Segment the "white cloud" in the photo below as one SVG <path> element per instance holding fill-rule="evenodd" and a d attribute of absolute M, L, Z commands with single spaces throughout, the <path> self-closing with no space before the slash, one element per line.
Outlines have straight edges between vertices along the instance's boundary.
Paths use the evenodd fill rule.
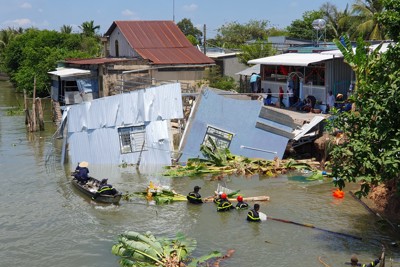
<path fill-rule="evenodd" d="M 32 5 L 30 3 L 26 2 L 23 3 L 19 6 L 24 9 L 28 9 L 32 8 Z"/>
<path fill-rule="evenodd" d="M 33 25 L 32 21 L 30 19 L 22 18 L 23 19 L 18 19 L 10 21 L 6 21 L 4 24 L 8 25 L 12 27 L 12 26 L 21 27 Z"/>
<path fill-rule="evenodd" d="M 184 7 L 183 7 L 185 11 L 190 11 L 188 12 L 196 11 L 198 8 L 199 7 L 195 4 L 191 4 L 189 5 L 184 5 Z"/>
<path fill-rule="evenodd" d="M 120 13 L 124 16 L 131 17 L 129 16 L 134 16 L 135 15 L 134 12 L 130 11 L 132 10 L 126 9 L 124 10 Z"/>

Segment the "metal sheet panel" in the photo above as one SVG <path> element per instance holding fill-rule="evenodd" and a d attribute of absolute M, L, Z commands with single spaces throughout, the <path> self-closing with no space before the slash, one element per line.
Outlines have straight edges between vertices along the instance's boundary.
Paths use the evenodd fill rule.
<path fill-rule="evenodd" d="M 331 59 L 333 58 L 333 55 L 324 55 L 316 53 L 288 53 L 267 57 L 261 58 L 248 61 L 249 64 L 255 64 L 274 65 L 297 66 L 307 66 L 313 63 L 316 63 Z"/>
<path fill-rule="evenodd" d="M 168 130 L 168 120 L 183 118 L 183 113 L 181 99 L 181 94 L 180 83 L 176 84 L 169 84 L 151 88 L 94 100 L 93 101 L 71 106 L 68 109 L 68 140 L 69 154 L 73 166 L 78 162 L 83 161 L 87 161 L 98 164 L 120 164 L 123 162 L 130 164 L 136 164 L 141 157 L 141 165 L 169 165 L 171 160 L 171 142 Z M 133 153 L 121 154 L 118 128 L 125 126 L 133 126 L 139 122 L 145 126 L 145 131 L 146 145 L 141 153 L 135 152 Z"/>
<path fill-rule="evenodd" d="M 272 160 L 275 156 L 282 158 L 284 152 L 289 138 L 265 131 L 256 127 L 257 121 L 260 120 L 259 115 L 262 105 L 259 101 L 233 99 L 219 95 L 209 89 L 203 90 L 197 102 L 194 111 L 185 130 L 184 138 L 181 143 L 180 150 L 182 154 L 180 161 L 185 161 L 189 158 L 204 157 L 200 151 L 200 146 L 204 139 L 208 125 L 233 134 L 229 149 L 234 154 L 240 155 L 253 158 L 262 158 Z"/>

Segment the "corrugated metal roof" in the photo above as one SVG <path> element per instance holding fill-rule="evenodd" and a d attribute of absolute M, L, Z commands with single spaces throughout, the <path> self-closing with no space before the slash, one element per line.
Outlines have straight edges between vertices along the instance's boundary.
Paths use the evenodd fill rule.
<path fill-rule="evenodd" d="M 237 73 L 236 74 L 236 75 L 240 75 L 251 76 L 253 72 L 254 73 L 260 73 L 260 64 L 257 64 L 249 68 L 243 70 Z"/>
<path fill-rule="evenodd" d="M 129 61 L 133 59 L 121 58 L 91 58 L 89 59 L 66 59 L 65 62 L 70 64 L 87 65 L 96 65 L 110 63 L 120 62 Z"/>
<path fill-rule="evenodd" d="M 110 35 L 117 26 L 132 48 L 139 53 L 139 55 L 145 59 L 149 60 L 156 64 L 212 64 L 216 63 L 193 46 L 179 28 L 173 21 L 114 21 L 112 25 L 108 30 L 105 35 Z"/>
<path fill-rule="evenodd" d="M 261 58 L 248 61 L 249 64 L 255 64 L 274 65 L 297 66 L 307 66 L 313 63 L 316 63 L 331 59 L 333 58 L 333 55 L 324 55 L 316 53 L 288 53 L 267 57 Z"/>
<path fill-rule="evenodd" d="M 71 68 L 57 68 L 57 70 L 55 71 L 47 72 L 50 74 L 62 77 L 74 76 L 83 75 L 87 75 L 91 73 L 90 70 L 86 70 Z"/>

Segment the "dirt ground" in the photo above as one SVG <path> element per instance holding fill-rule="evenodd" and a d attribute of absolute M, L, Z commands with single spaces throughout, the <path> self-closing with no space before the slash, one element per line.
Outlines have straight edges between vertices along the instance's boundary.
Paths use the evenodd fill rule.
<path fill-rule="evenodd" d="M 391 181 L 386 184 L 380 185 L 373 188 L 368 196 L 364 201 L 370 208 L 376 212 L 381 214 L 387 219 L 397 226 L 400 224 L 400 195 L 396 194 L 396 187 L 393 181 Z"/>

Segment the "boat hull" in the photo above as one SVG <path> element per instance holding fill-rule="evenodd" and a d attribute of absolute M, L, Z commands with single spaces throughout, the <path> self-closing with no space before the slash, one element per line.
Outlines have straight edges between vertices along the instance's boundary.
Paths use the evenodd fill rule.
<path fill-rule="evenodd" d="M 76 188 L 81 192 L 87 196 L 91 198 L 94 197 L 100 183 L 97 179 L 91 177 L 87 183 L 83 184 L 79 183 L 76 179 L 72 179 L 71 182 L 74 186 Z M 122 193 L 118 192 L 114 195 L 109 195 L 101 194 L 93 200 L 100 203 L 114 204 L 118 204 L 122 196 Z"/>

